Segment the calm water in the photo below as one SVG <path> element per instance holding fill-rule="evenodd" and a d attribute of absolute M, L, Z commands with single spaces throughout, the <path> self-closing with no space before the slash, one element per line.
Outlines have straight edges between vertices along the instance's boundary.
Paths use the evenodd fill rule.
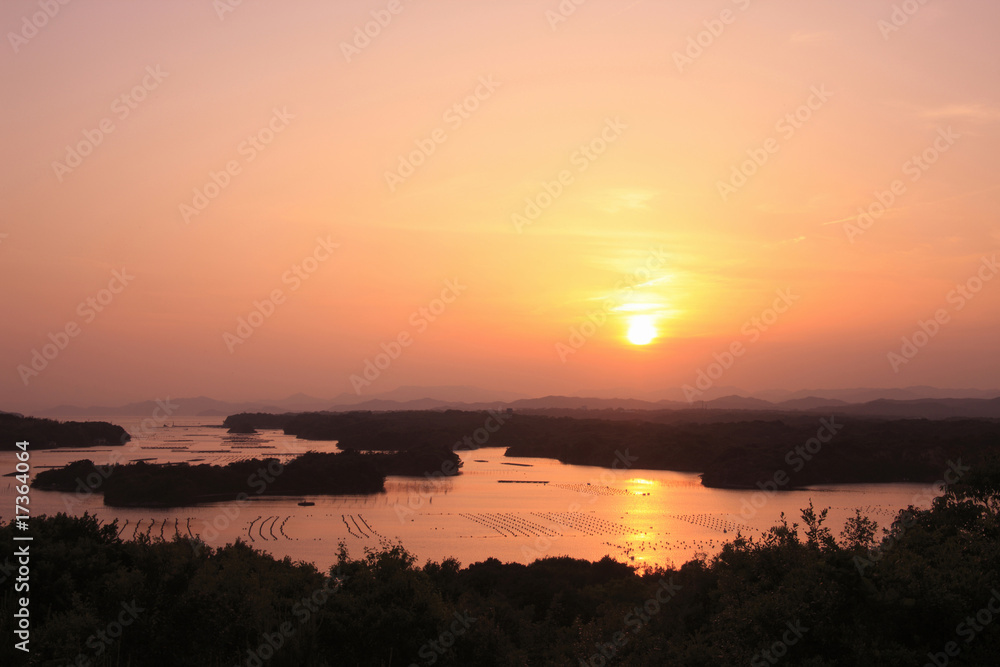
<path fill-rule="evenodd" d="M 333 563 L 341 540 L 355 557 L 387 540 L 400 542 L 422 562 L 451 556 L 466 564 L 492 557 L 522 562 L 556 554 L 596 560 L 606 555 L 635 564 L 679 565 L 701 552 L 711 555 L 739 531 L 753 536 L 773 525 L 782 513 L 799 523 L 800 510 L 812 499 L 817 508 L 831 507 L 828 524 L 836 535 L 857 507 L 883 527 L 906 505 L 928 506 L 935 489 L 927 485 L 907 484 L 826 486 L 776 494 L 702 488 L 697 474 L 631 469 L 615 470 L 569 465 L 543 459 L 505 458 L 503 446 L 460 453 L 464 466 L 460 477 L 429 480 L 389 477 L 385 492 L 374 496 L 256 497 L 244 503 L 224 503 L 166 510 L 105 508 L 100 495 L 87 496 L 31 490 L 32 515 L 62 511 L 77 514 L 87 511 L 104 521 L 119 520 L 120 534 L 128 538 L 140 533 L 168 539 L 176 533 L 198 535 L 215 547 L 240 538 L 276 556 L 314 562 L 323 569 Z M 88 457 L 100 464 L 139 460 L 225 464 L 239 459 L 272 456 L 285 461 L 308 450 L 337 451 L 334 442 L 302 441 L 278 431 L 263 431 L 256 435 L 231 435 L 219 428 L 222 417 L 181 418 L 141 434 L 135 417 L 102 417 L 137 436 L 127 446 L 32 451 L 31 465 L 34 471 Z M 13 511 L 14 479 L 0 477 L 0 519 L 10 520 Z M 14 452 L 1 452 L 0 465 L 5 473 L 14 470 Z M 316 503 L 311 508 L 297 505 L 303 499 Z"/>

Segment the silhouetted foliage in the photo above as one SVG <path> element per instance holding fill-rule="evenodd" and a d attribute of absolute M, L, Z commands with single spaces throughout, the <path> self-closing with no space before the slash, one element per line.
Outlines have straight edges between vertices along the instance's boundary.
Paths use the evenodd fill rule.
<path fill-rule="evenodd" d="M 737 421 L 729 414 L 720 422 L 660 423 L 660 413 L 624 413 L 632 418 L 596 419 L 515 413 L 500 415 L 504 422 L 478 444 L 469 438 L 497 413 L 449 410 L 422 411 L 272 414 L 241 414 L 228 417 L 224 424 L 232 428 L 272 428 L 306 439 L 338 440 L 341 447 L 362 450 L 403 450 L 425 447 L 465 448 L 505 446 L 507 456 L 552 458 L 570 464 L 610 467 L 627 451 L 635 468 L 701 472 L 704 486 L 730 488 L 753 488 L 773 480 L 776 473 L 787 475 L 776 490 L 787 490 L 809 485 L 835 483 L 928 482 L 938 481 L 951 462 L 961 458 L 966 465 L 977 463 L 1000 445 L 1000 421 L 984 419 L 928 420 L 896 420 L 840 415 L 825 418 L 797 413 L 776 414 L 772 420 Z"/>
<path fill-rule="evenodd" d="M 446 448 L 421 447 L 390 454 L 362 454 L 352 450 L 335 453 L 309 452 L 283 464 L 276 458 L 243 460 L 225 465 L 153 464 L 141 461 L 110 466 L 95 466 L 91 460 L 77 461 L 61 468 L 43 470 L 35 476 L 31 486 L 44 490 L 68 492 L 103 492 L 105 504 L 111 506 L 177 506 L 263 495 L 373 494 L 383 491 L 386 475 L 455 475 L 462 464 L 457 455 Z"/>
<path fill-rule="evenodd" d="M 636 571 L 607 557 L 594 563 L 565 557 L 546 557 L 527 565 L 488 560 L 463 568 L 452 559 L 420 566 L 401 545 L 388 543 L 353 558 L 342 544 L 330 572 L 320 573 L 313 565 L 275 559 L 240 542 L 214 550 L 190 539 L 121 541 L 116 523 L 100 526 L 93 517 L 32 517 L 32 660 L 38 664 L 71 664 L 81 654 L 94 665 L 255 665 L 251 652 L 270 657 L 260 661 L 273 667 L 335 665 L 559 665 L 602 664 L 655 666 L 762 665 L 923 665 L 934 655 L 952 665 L 994 665 L 1000 648 L 1000 612 L 1000 582 L 999 465 L 989 462 L 965 475 L 927 510 L 908 508 L 878 537 L 873 522 L 858 514 L 848 522 L 838 543 L 825 525 L 826 512 L 809 506 L 803 510 L 803 529 L 783 518 L 757 540 L 739 535 L 713 558 L 690 561 L 679 568 Z M 132 603 L 142 610 L 110 645 L 95 639 Z M 11 585 L 2 586 L 0 632 L 10 639 L 15 593 Z M 16 664 L 12 640 L 0 647 L 0 664 Z M 0 526 L 0 538 L 10 545 L 14 527 Z"/>
<path fill-rule="evenodd" d="M 106 422 L 81 422 L 71 421 L 63 422 L 47 419 L 21 416 L 16 414 L 0 412 L 0 433 L 4 433 L 4 438 L 0 440 L 0 449 L 13 450 L 17 441 L 29 441 L 32 450 L 65 447 L 115 446 L 122 445 L 132 439 L 123 427 Z"/>

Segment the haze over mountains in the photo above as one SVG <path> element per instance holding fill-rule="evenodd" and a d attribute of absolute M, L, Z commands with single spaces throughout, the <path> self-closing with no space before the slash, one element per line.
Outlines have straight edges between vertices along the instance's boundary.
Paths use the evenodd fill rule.
<path fill-rule="evenodd" d="M 244 412 L 304 412 L 308 411 L 462 409 L 512 408 L 518 410 L 689 410 L 694 409 L 768 411 L 819 411 L 861 415 L 941 419 L 953 417 L 1000 418 L 1000 390 L 949 389 L 921 386 L 885 389 L 869 388 L 818 390 L 744 392 L 734 387 L 721 387 L 705 392 L 706 400 L 691 402 L 673 398 L 622 398 L 591 396 L 561 396 L 527 397 L 513 393 L 466 386 L 444 386 L 434 387 L 405 386 L 373 396 L 341 394 L 329 400 L 299 393 L 279 400 L 244 401 L 224 401 L 206 397 L 157 399 L 118 406 L 89 406 L 61 405 L 37 412 L 37 416 L 60 417 L 92 417 L 114 415 L 141 416 L 167 412 L 171 416 L 222 416 Z"/>

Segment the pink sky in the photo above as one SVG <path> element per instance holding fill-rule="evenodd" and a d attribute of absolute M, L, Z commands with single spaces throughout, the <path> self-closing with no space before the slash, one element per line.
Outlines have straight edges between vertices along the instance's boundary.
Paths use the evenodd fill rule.
<path fill-rule="evenodd" d="M 1 4 L 4 155 L 0 196 L 0 276 L 3 280 L 0 410 L 31 410 L 66 402 L 90 405 L 196 395 L 233 399 L 385 392 L 399 385 L 467 384 L 525 393 L 673 395 L 711 370 L 714 384 L 748 389 L 912 385 L 997 388 L 1000 375 L 1000 290 L 997 156 L 1000 152 L 1000 5 L 990 0 L 927 3 L 911 16 L 893 11 L 893 2 L 779 3 L 755 0 L 589 1 L 564 18 L 557 2 L 245 1 L 220 16 L 222 2 L 17 2 Z M 628 342 L 632 327 L 656 330 L 647 346 Z"/>

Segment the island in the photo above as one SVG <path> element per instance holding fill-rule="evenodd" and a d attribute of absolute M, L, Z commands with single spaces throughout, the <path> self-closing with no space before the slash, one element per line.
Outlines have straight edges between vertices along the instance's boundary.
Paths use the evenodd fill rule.
<path fill-rule="evenodd" d="M 587 410 L 561 411 L 559 416 L 523 411 L 512 412 L 443 410 L 379 412 L 243 413 L 226 418 L 224 426 L 239 429 L 277 429 L 306 440 L 338 440 L 342 449 L 397 451 L 420 447 L 450 447 L 454 451 L 503 446 L 507 457 L 550 458 L 569 464 L 702 473 L 703 485 L 722 488 L 756 488 L 762 484 L 788 490 L 810 485 L 842 483 L 937 482 L 957 459 L 971 465 L 1000 450 L 1000 419 L 897 419 L 835 413 L 825 416 L 796 412 L 721 410 L 697 410 L 679 416 L 676 411 L 615 412 L 594 419 Z"/>
<path fill-rule="evenodd" d="M 29 417 L 14 413 L 0 412 L 0 431 L 4 436 L 0 443 L 0 450 L 13 450 L 19 441 L 28 441 L 33 449 L 46 449 L 71 447 L 120 446 L 132 439 L 123 427 L 107 422 L 84 422 L 70 421 L 64 422 L 48 419 Z"/>
<path fill-rule="evenodd" d="M 142 461 L 100 467 L 87 458 L 65 466 L 37 472 L 31 486 L 37 490 L 73 493 L 101 493 L 107 507 L 175 507 L 261 496 L 334 495 L 363 495 L 383 492 L 386 475 L 423 477 L 433 471 L 436 477 L 455 476 L 462 465 L 458 456 L 446 448 L 423 447 L 395 453 L 366 454 L 351 450 L 331 453 L 308 452 L 284 463 L 276 458 L 250 459 L 222 465 L 154 464 Z"/>

